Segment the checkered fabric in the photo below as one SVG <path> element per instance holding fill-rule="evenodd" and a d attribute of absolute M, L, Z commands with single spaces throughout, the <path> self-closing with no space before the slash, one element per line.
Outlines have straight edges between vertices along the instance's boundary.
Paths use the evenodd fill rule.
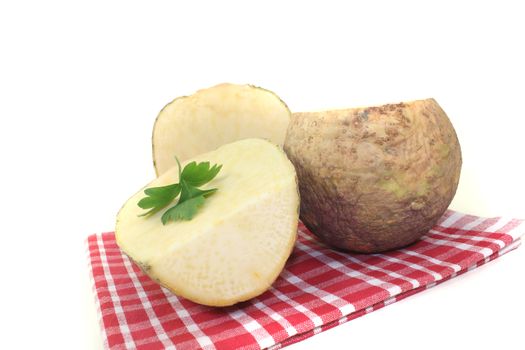
<path fill-rule="evenodd" d="M 285 268 L 270 290 L 254 299 L 227 308 L 215 308 L 203 306 L 174 295 L 151 280 L 119 250 L 113 233 L 92 234 L 87 240 L 92 281 L 105 347 L 111 349 L 239 349 L 281 348 L 358 317 L 438 284 L 490 261 L 517 247 L 525 230 L 525 221 L 501 218 L 484 218 L 463 214 L 449 210 L 428 234 L 411 246 L 381 254 L 348 254 L 332 250 L 320 242 L 303 225 L 299 225 L 298 240 Z"/>

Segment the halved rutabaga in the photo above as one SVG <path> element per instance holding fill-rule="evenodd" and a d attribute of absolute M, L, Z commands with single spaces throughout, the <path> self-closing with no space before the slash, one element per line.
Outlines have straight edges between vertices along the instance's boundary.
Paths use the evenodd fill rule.
<path fill-rule="evenodd" d="M 178 295 L 198 303 L 213 306 L 226 306 L 255 297 L 267 290 L 278 276 L 291 252 L 295 241 L 298 222 L 299 197 L 295 169 L 280 147 L 261 139 L 247 139 L 225 145 L 211 152 L 200 155 L 184 162 L 182 166 L 192 161 L 223 165 L 217 177 L 200 188 L 218 188 L 217 192 L 208 198 L 193 219 L 189 221 L 168 222 L 165 226 L 161 222 L 161 215 L 166 209 L 147 217 L 138 217 L 145 211 L 136 204 L 145 195 L 142 190 L 129 199 L 117 215 L 116 237 L 119 247 L 152 278 Z M 164 186 L 178 181 L 178 169 L 176 165 L 145 187 Z"/>
<path fill-rule="evenodd" d="M 211 151 L 224 144 L 247 138 L 264 138 L 278 145 L 283 145 L 290 118 L 290 111 L 284 102 L 275 94 L 267 90 L 254 86 L 225 83 L 209 88 L 200 90 L 192 95 L 177 98 L 163 108 L 155 121 L 152 139 L 154 165 L 158 176 L 162 174 L 176 164 L 174 154 L 181 160 L 185 160 L 200 154 Z"/>

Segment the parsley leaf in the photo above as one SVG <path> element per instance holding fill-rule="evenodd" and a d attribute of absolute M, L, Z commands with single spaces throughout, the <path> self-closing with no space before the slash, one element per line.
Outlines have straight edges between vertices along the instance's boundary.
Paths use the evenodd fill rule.
<path fill-rule="evenodd" d="M 178 184 L 173 184 L 168 186 L 149 188 L 143 191 L 148 196 L 143 198 L 138 202 L 138 206 L 143 209 L 152 209 L 147 212 L 139 216 L 145 216 L 156 212 L 165 207 L 173 201 L 179 194 L 181 190 L 181 186 Z"/>
<path fill-rule="evenodd" d="M 182 172 L 182 179 L 190 185 L 197 187 L 199 187 L 208 182 L 212 180 L 218 173 L 221 169 L 223 165 L 215 165 L 210 169 L 210 162 L 203 162 L 196 165 L 196 162 L 192 162 L 187 164 Z"/>
<path fill-rule="evenodd" d="M 145 216 L 157 212 L 167 206 L 180 194 L 177 204 L 168 209 L 162 216 L 161 220 L 164 225 L 170 221 L 186 220 L 190 220 L 195 216 L 199 209 L 204 204 L 205 199 L 217 191 L 216 188 L 204 190 L 197 188 L 214 179 L 221 169 L 222 165 L 214 165 L 210 167 L 210 162 L 202 162 L 200 163 L 192 162 L 188 164 L 181 170 L 180 161 L 176 158 L 179 174 L 179 183 L 172 184 L 167 186 L 149 188 L 143 191 L 147 197 L 142 198 L 138 203 L 139 207 L 145 209 L 152 209 L 139 216 Z"/>
<path fill-rule="evenodd" d="M 161 220 L 164 225 L 170 221 L 187 220 L 191 220 L 195 215 L 200 207 L 204 204 L 205 200 L 204 196 L 201 195 L 182 202 L 180 200 L 178 204 L 170 208 L 162 215 Z"/>

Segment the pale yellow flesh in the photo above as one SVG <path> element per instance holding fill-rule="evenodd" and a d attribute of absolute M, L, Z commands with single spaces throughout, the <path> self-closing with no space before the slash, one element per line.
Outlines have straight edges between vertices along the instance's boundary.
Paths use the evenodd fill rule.
<path fill-rule="evenodd" d="M 177 98 L 165 107 L 159 114 L 155 123 L 152 140 L 153 144 L 153 156 L 157 175 L 161 175 L 175 164 L 174 155 L 181 160 L 185 160 L 200 154 L 211 151 L 224 144 L 247 138 L 264 138 L 278 145 L 283 145 L 290 118 L 290 112 L 286 105 L 273 93 L 264 89 L 248 85 L 228 84 L 224 83 L 207 89 L 199 90 L 194 95 Z"/>
<path fill-rule="evenodd" d="M 267 290 L 278 276 L 291 252 L 296 236 L 299 200 L 295 170 L 281 149 L 267 141 L 259 139 L 247 139 L 222 146 L 218 149 L 186 161 L 206 161 L 223 165 L 219 175 L 203 188 L 218 188 L 217 192 L 206 200 L 205 204 L 192 220 L 175 222 L 162 225 L 160 218 L 164 210 L 147 218 L 137 216 L 144 212 L 136 203 L 144 196 L 142 190 L 128 200 L 118 215 L 116 230 L 117 242 L 123 251 L 143 267 L 150 276 L 179 295 L 202 304 L 217 306 L 230 305 L 256 296 Z M 178 168 L 174 167 L 145 187 L 152 187 L 178 182 Z"/>

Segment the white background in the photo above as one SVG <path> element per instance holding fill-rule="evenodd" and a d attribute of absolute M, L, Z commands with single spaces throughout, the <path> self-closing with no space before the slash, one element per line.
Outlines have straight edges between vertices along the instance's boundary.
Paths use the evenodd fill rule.
<path fill-rule="evenodd" d="M 250 83 L 275 91 L 294 111 L 356 106 L 433 97 L 445 108 L 457 131 L 463 150 L 463 172 L 453 208 L 480 215 L 525 217 L 523 176 L 525 77 L 525 13 L 519 1 L 469 2 L 367 1 L 360 5 L 341 2 L 264 1 L 257 4 L 246 1 L 183 2 L 94 1 L 13 1 L 0 3 L 0 88 L 1 212 L 2 216 L 0 314 L 2 321 L 0 348 L 100 349 L 101 342 L 86 264 L 84 240 L 91 233 L 113 230 L 115 214 L 126 198 L 154 177 L 149 139 L 156 113 L 173 98 L 221 82 Z M 385 348 L 523 348 L 525 248 L 520 248 L 499 260 L 439 286 L 297 344 L 289 349 Z"/>

